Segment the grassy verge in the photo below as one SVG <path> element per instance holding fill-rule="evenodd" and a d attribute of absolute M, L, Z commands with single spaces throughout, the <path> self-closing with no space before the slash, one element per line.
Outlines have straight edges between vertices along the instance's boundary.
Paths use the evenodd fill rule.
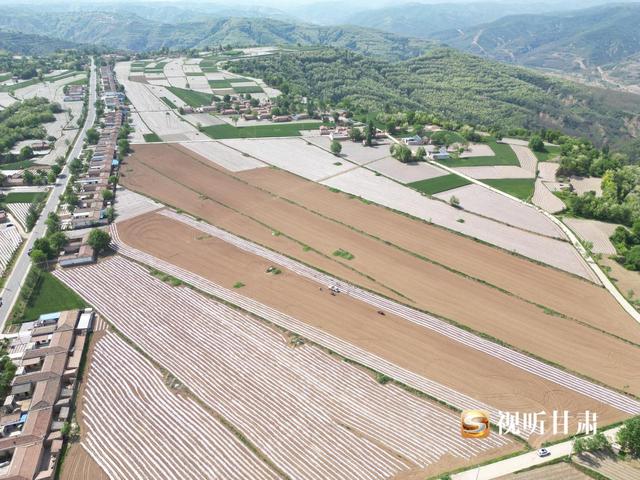
<path fill-rule="evenodd" d="M 177 109 L 178 108 L 171 100 L 164 96 L 159 98 L 168 106 L 173 109 Z"/>
<path fill-rule="evenodd" d="M 493 187 L 527 202 L 533 195 L 535 186 L 535 179 L 490 179 L 481 181 Z"/>
<path fill-rule="evenodd" d="M 285 137 L 288 136 L 301 136 L 300 130 L 311 130 L 319 128 L 322 123 L 301 123 L 273 124 L 242 127 L 237 127 L 227 124 L 216 125 L 205 127 L 201 130 L 210 137 L 216 139 L 239 138 Z"/>
<path fill-rule="evenodd" d="M 495 156 L 460 158 L 452 158 L 448 160 L 444 160 L 439 162 L 450 167 L 490 166 L 499 165 L 513 165 L 518 166 L 520 165 L 516 155 L 512 148 L 506 144 L 498 143 L 493 139 L 491 139 L 486 142 L 494 152 Z"/>
<path fill-rule="evenodd" d="M 435 194 L 456 188 L 470 184 L 471 182 L 460 176 L 452 174 L 442 176 L 416 182 L 414 182 L 407 185 L 425 194 L 431 195 Z"/>
<path fill-rule="evenodd" d="M 11 323 L 22 323 L 28 321 L 36 320 L 42 314 L 67 310 L 83 308 L 87 305 L 76 293 L 57 279 L 50 273 L 37 268 L 32 268 L 30 271 L 11 315 Z"/>
<path fill-rule="evenodd" d="M 158 142 L 162 142 L 162 139 L 154 132 L 147 134 L 143 134 L 143 139 L 144 137 L 145 142 L 150 143 Z"/>
<path fill-rule="evenodd" d="M 176 87 L 165 87 L 172 93 L 182 100 L 188 105 L 192 107 L 198 107 L 207 105 L 211 105 L 214 99 L 214 95 L 212 94 Z"/>

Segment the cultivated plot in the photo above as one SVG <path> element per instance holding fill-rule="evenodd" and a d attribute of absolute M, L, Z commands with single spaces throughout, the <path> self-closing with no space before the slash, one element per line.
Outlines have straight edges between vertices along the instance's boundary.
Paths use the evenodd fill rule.
<path fill-rule="evenodd" d="M 464 175 L 477 179 L 502 179 L 511 178 L 515 179 L 522 178 L 535 178 L 535 173 L 518 166 L 500 165 L 496 166 L 461 167 L 454 168 L 456 171 Z"/>
<path fill-rule="evenodd" d="M 0 274 L 3 274 L 15 252 L 21 244 L 23 240 L 16 227 L 8 227 L 2 226 L 0 229 Z"/>
<path fill-rule="evenodd" d="M 414 469 L 440 470 L 478 458 L 515 449 L 515 444 L 505 437 L 494 436 L 487 442 L 464 442 L 459 435 L 459 419 L 456 413 L 412 396 L 395 386 L 378 384 L 370 375 L 315 348 L 305 345 L 293 347 L 282 334 L 224 305 L 208 300 L 189 289 L 171 286 L 154 278 L 138 265 L 121 258 L 113 258 L 92 267 L 59 272 L 60 277 L 83 293 L 118 328 L 180 381 L 209 408 L 232 424 L 274 464 L 292 478 L 311 479 L 368 479 L 386 478 Z M 154 376 L 138 362 L 132 362 L 133 351 L 120 342 L 121 349 L 102 359 L 116 365 L 101 365 L 100 358 L 94 363 L 90 377 L 96 369 L 107 377 L 120 372 L 148 371 L 142 376 L 148 384 Z M 229 454 L 214 451 L 227 443 L 223 435 L 213 430 L 212 451 L 195 465 L 203 461 L 230 462 Z M 245 460 L 245 451 L 240 478 L 256 478 L 256 466 Z M 189 319 L 191 327 L 200 333 L 194 336 L 174 314 L 177 308 Z M 118 297 L 120 302 L 108 301 L 98 283 Z M 197 425 L 195 420 L 182 427 L 179 433 Z M 178 457 L 190 458 L 199 452 L 186 454 L 180 449 Z M 156 389 L 165 388 L 158 373 Z M 425 423 L 439 427 L 433 430 L 422 428 Z M 202 427 L 193 433 L 199 434 L 210 429 Z M 164 421 L 164 415 L 159 415 L 158 422 Z M 162 396 L 154 391 L 152 398 Z"/>
<path fill-rule="evenodd" d="M 592 251 L 596 253 L 601 253 L 607 255 L 615 255 L 616 251 L 610 239 L 616 229 L 619 225 L 587 219 L 580 219 L 567 217 L 562 221 L 573 230 L 582 240 L 590 242 L 593 246 Z"/>
<path fill-rule="evenodd" d="M 305 178 L 316 181 L 337 175 L 355 167 L 352 163 L 329 153 L 316 146 L 307 144 L 304 140 L 292 138 L 278 139 L 233 139 L 223 140 L 222 143 L 237 150 L 248 154 L 266 163 L 289 171 Z"/>
<path fill-rule="evenodd" d="M 230 171 L 235 172 L 257 168 L 266 167 L 267 164 L 247 155 L 244 155 L 237 150 L 218 142 L 212 141 L 210 142 L 185 142 L 180 145 L 199 155 Z"/>
<path fill-rule="evenodd" d="M 417 192 L 390 180 L 362 169 L 357 169 L 322 182 L 325 185 L 366 199 L 399 211 L 405 212 L 421 219 L 426 220 L 525 256 L 590 279 L 595 280 L 593 273 L 575 249 L 568 243 L 541 237 L 462 211 L 444 203 L 430 199 Z"/>
<path fill-rule="evenodd" d="M 385 140 L 381 144 L 370 147 L 363 146 L 359 143 L 348 141 L 341 142 L 342 147 L 341 156 L 353 163 L 360 165 L 366 164 L 383 158 L 389 156 L 390 142 Z M 331 139 L 327 136 L 319 136 L 317 131 L 313 131 L 314 135 L 307 136 L 304 140 L 320 147 L 330 152 Z"/>
<path fill-rule="evenodd" d="M 277 475 L 261 461 L 212 415 L 194 401 L 169 389 L 161 372 L 137 352 L 114 334 L 108 333 L 95 345 L 91 367 L 83 399 L 83 416 L 86 429 L 84 444 L 91 455 L 108 475 L 111 480 L 138 478 L 182 478 L 277 479 Z M 149 325 L 150 331 L 156 327 Z"/>
<path fill-rule="evenodd" d="M 459 200 L 461 208 L 499 221 L 522 229 L 556 238 L 564 238 L 562 230 L 545 216 L 533 208 L 499 194 L 477 184 L 472 184 L 434 195 L 436 197 L 448 202 L 453 195 Z"/>
<path fill-rule="evenodd" d="M 563 211 L 566 207 L 563 201 L 554 194 L 543 181 L 538 178 L 535 182 L 534 194 L 531 200 L 532 203 L 550 213 L 557 213 Z"/>
<path fill-rule="evenodd" d="M 504 410 L 517 409 L 544 411 L 566 405 L 567 409 L 595 408 L 604 423 L 619 417 L 591 400 L 562 389 L 568 387 L 592 396 L 575 383 L 575 378 L 562 374 L 562 381 L 555 375 L 547 376 L 548 367 L 538 361 L 522 363 L 517 354 L 485 341 L 427 315 L 383 299 L 337 280 L 277 254 L 204 224 L 178 217 L 199 230 L 194 230 L 154 215 L 112 231 L 115 239 L 119 238 L 121 230 L 128 241 L 157 257 L 145 254 L 120 242 L 118 248 L 120 252 L 195 285 L 199 288 L 323 345 L 455 406 L 463 408 L 467 401 L 443 387 L 448 387 Z M 238 272 L 242 272 L 242 297 L 217 285 L 233 286 L 238 279 Z M 276 276 L 265 273 L 269 265 L 279 267 L 283 272 Z M 337 296 L 329 295 L 328 286 L 338 284 L 342 294 Z M 439 384 L 425 383 L 425 377 Z M 556 379 L 556 385 L 542 378 Z M 238 248 L 224 244 L 223 238 Z M 152 239 L 168 238 L 160 242 Z M 484 407 L 494 412 L 496 408 Z M 388 312 L 381 316 L 378 311 Z"/>
<path fill-rule="evenodd" d="M 367 164 L 367 168 L 405 184 L 443 176 L 447 174 L 445 170 L 424 162 L 403 163 L 391 157 L 386 157 Z"/>

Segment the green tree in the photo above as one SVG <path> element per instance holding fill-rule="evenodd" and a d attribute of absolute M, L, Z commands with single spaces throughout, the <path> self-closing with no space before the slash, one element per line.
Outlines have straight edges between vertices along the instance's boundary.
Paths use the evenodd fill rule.
<path fill-rule="evenodd" d="M 623 426 L 620 429 L 617 434 L 617 439 L 623 450 L 629 453 L 635 457 L 640 457 L 640 415 L 624 422 Z"/>
<path fill-rule="evenodd" d="M 98 131 L 94 128 L 91 128 L 87 130 L 86 135 L 87 142 L 92 145 L 94 145 L 98 143 L 100 135 Z"/>
<path fill-rule="evenodd" d="M 111 240 L 110 234 L 106 231 L 98 229 L 94 229 L 89 233 L 89 237 L 87 242 L 94 250 L 98 254 L 100 253 L 108 247 Z"/>
<path fill-rule="evenodd" d="M 530 140 L 529 143 L 529 148 L 536 152 L 543 152 L 545 151 L 545 147 L 544 142 L 540 135 L 533 135 Z"/>
<path fill-rule="evenodd" d="M 34 155 L 33 149 L 29 146 L 25 146 L 20 149 L 20 151 L 18 155 L 18 160 L 20 161 L 24 161 L 29 159 L 33 157 Z"/>
<path fill-rule="evenodd" d="M 342 150 L 342 146 L 340 142 L 336 140 L 331 141 L 330 149 L 331 151 L 334 155 L 339 156 Z"/>
<path fill-rule="evenodd" d="M 61 251 L 68 241 L 68 239 L 64 233 L 59 231 L 60 232 L 56 232 L 49 236 L 47 238 L 52 251 L 55 254 Z"/>
<path fill-rule="evenodd" d="M 113 191 L 112 191 L 108 189 L 104 189 L 101 194 L 104 201 L 110 201 L 112 200 L 114 196 Z"/>
<path fill-rule="evenodd" d="M 418 161 L 425 161 L 427 155 L 426 154 L 426 150 L 423 148 L 425 147 L 419 146 L 415 153 L 415 160 Z"/>
<path fill-rule="evenodd" d="M 34 204 L 31 204 L 28 209 L 27 215 L 25 221 L 27 231 L 31 231 L 35 225 L 38 219 L 39 214 L 38 213 L 37 209 Z"/>
<path fill-rule="evenodd" d="M 47 255 L 42 251 L 37 249 L 33 249 L 29 255 L 33 264 L 38 266 L 44 264 L 48 259 Z"/>
<path fill-rule="evenodd" d="M 75 158 L 70 162 L 69 166 L 69 170 L 71 174 L 76 176 L 80 174 L 82 172 L 83 168 L 83 163 L 81 159 L 79 158 Z"/>
<path fill-rule="evenodd" d="M 390 152 L 393 158 L 403 163 L 409 163 L 412 159 L 412 154 L 411 150 L 407 145 L 393 143 L 390 148 Z"/>
<path fill-rule="evenodd" d="M 47 228 L 46 234 L 47 236 L 51 235 L 56 232 L 60 231 L 61 225 L 59 216 L 54 212 L 50 212 L 47 217 L 45 221 Z"/>
<path fill-rule="evenodd" d="M 362 131 L 358 128 L 354 128 L 356 127 L 350 129 L 349 137 L 355 142 L 361 142 L 364 138 Z"/>
<path fill-rule="evenodd" d="M 636 271 L 640 271 L 640 245 L 635 245 L 629 249 L 624 257 L 624 265 L 626 269 Z"/>

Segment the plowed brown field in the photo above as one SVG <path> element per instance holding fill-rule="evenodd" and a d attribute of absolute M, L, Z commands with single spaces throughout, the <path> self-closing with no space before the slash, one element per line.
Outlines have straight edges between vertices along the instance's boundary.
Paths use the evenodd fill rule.
<path fill-rule="evenodd" d="M 118 224 L 119 237 L 127 244 L 200 275 L 230 289 L 239 280 L 246 285 L 240 289 L 241 293 L 387 359 L 401 366 L 477 399 L 507 411 L 529 412 L 558 409 L 579 412 L 588 409 L 598 412 L 600 423 L 609 423 L 625 417 L 623 413 L 487 355 L 391 314 L 379 315 L 374 307 L 344 295 L 332 296 L 327 289 L 280 266 L 282 273 L 278 275 L 266 274 L 266 269 L 273 264 L 262 258 L 245 252 L 223 241 L 209 236 L 184 224 L 155 213 L 151 213 Z"/>
<path fill-rule="evenodd" d="M 390 289 L 403 295 L 403 302 L 458 322 L 619 389 L 640 393 L 640 376 L 634 366 L 640 364 L 640 348 L 596 330 L 604 329 L 640 344 L 640 328 L 616 313 L 620 308 L 600 296 L 606 308 L 595 305 L 590 300 L 602 289 L 563 273 L 541 267 L 498 250 L 475 243 L 477 255 L 491 257 L 479 263 L 519 262 L 512 275 L 514 279 L 531 269 L 549 271 L 529 283 L 529 290 L 535 289 L 549 278 L 559 281 L 560 275 L 572 286 L 564 288 L 574 292 L 575 316 L 590 327 L 575 320 L 547 314 L 540 307 L 429 262 L 325 218 L 237 179 L 194 154 L 172 145 L 139 146 L 124 168 L 123 184 L 129 188 L 185 210 L 229 231 L 267 246 L 335 275 L 388 295 Z M 439 250 L 462 237 L 415 222 L 419 226 L 444 234 Z M 331 255 L 339 247 L 356 255 L 352 261 Z M 355 210 L 349 214 L 353 221 L 369 222 L 363 213 Z M 469 257 L 466 250 L 457 247 L 447 254 L 453 257 Z M 495 275 L 506 282 L 506 270 L 498 268 Z M 321 254 L 303 251 L 300 243 L 309 245 Z M 369 210 L 368 217 L 378 218 L 377 211 Z M 597 309 L 601 316 L 591 314 L 591 308 Z M 343 200 L 358 207 L 359 201 Z M 286 239 L 284 235 L 297 240 L 298 244 Z M 274 237 L 273 230 L 284 233 Z"/>

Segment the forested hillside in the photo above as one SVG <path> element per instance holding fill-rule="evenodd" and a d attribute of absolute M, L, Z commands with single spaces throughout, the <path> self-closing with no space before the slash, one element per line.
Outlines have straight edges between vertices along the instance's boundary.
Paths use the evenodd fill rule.
<path fill-rule="evenodd" d="M 45 16 L 17 10 L 13 13 L 0 15 L 0 28 L 15 31 L 43 34 L 76 42 L 98 44 L 137 51 L 156 50 L 163 48 L 175 49 L 198 48 L 228 44 L 236 46 L 269 45 L 294 45 L 305 46 L 320 45 L 347 49 L 388 59 L 406 59 L 420 54 L 432 44 L 426 40 L 412 39 L 374 30 L 357 27 L 325 27 L 307 24 L 291 23 L 265 18 L 221 18 L 198 22 L 167 24 L 148 20 L 132 15 L 98 12 L 50 13 Z"/>
<path fill-rule="evenodd" d="M 448 119 L 507 130 L 515 127 L 560 129 L 570 134 L 587 136 L 599 143 L 609 142 L 615 143 L 628 139 L 638 123 L 640 111 L 640 96 L 591 88 L 551 78 L 529 70 L 489 61 L 450 49 L 437 47 L 430 50 L 422 57 L 394 63 L 370 59 L 354 53 L 331 50 L 280 54 L 267 58 L 247 59 L 231 67 L 250 75 L 265 78 L 267 82 L 281 87 L 286 82 L 292 90 L 330 104 L 341 104 L 357 110 L 375 111 L 405 109 L 426 110 Z"/>
<path fill-rule="evenodd" d="M 61 50 L 77 49 L 79 45 L 72 42 L 37 35 L 0 31 L 0 53 L 5 52 L 20 55 L 46 55 Z"/>
<path fill-rule="evenodd" d="M 552 68 L 563 70 L 582 70 L 621 61 L 640 52 L 640 4 L 621 5 L 591 8 L 572 12 L 540 15 L 522 15 L 508 16 L 489 23 L 477 26 L 463 32 L 452 29 L 434 36 L 440 40 L 454 47 L 503 61 L 512 62 L 530 66 Z"/>

